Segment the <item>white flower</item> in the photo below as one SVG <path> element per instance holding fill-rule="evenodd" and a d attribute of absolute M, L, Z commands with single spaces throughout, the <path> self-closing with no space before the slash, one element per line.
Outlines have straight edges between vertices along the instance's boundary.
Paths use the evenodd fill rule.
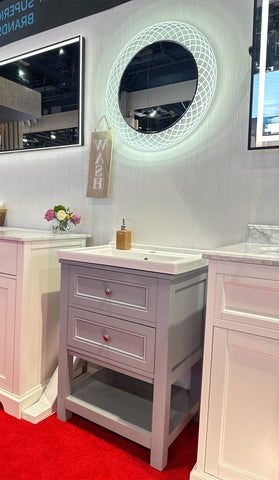
<path fill-rule="evenodd" d="M 56 214 L 57 219 L 60 221 L 64 220 L 66 217 L 66 212 L 63 210 L 59 210 Z"/>

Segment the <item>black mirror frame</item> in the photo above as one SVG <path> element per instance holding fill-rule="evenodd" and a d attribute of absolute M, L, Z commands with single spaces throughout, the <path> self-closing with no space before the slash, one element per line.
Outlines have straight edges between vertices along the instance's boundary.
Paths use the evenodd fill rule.
<path fill-rule="evenodd" d="M 27 58 L 33 54 L 38 54 L 42 52 L 54 49 L 59 47 L 65 45 L 72 43 L 75 41 L 79 42 L 79 101 L 78 124 L 78 142 L 74 144 L 68 144 L 34 148 L 5 150 L 0 150 L 0 154 L 38 151 L 54 149 L 61 148 L 78 147 L 84 145 L 84 63 L 85 39 L 80 35 L 79 35 L 51 44 L 45 46 L 16 56 L 5 59 L 0 61 L 0 66 L 15 61 Z"/>

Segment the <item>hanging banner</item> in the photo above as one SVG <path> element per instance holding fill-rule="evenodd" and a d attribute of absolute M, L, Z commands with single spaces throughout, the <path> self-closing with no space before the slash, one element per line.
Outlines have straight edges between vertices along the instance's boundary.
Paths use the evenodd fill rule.
<path fill-rule="evenodd" d="M 110 174 L 111 169 L 112 153 L 114 131 L 111 129 L 105 116 L 103 116 L 100 121 L 94 132 L 92 132 L 88 174 L 87 197 L 100 198 L 106 198 L 109 196 Z M 110 129 L 106 131 L 97 131 L 98 127 L 103 119 L 105 119 Z"/>
<path fill-rule="evenodd" d="M 7 44 L 24 38 L 50 29 L 100 12 L 117 6 L 132 0 L 37 0 L 0 0 L 0 47 Z"/>

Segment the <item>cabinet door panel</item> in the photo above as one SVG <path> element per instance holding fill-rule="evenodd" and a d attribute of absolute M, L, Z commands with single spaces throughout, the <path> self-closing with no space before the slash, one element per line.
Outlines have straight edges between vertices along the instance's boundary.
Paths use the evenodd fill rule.
<path fill-rule="evenodd" d="M 5 274 L 16 275 L 17 273 L 17 251 L 18 247 L 17 242 L 7 241 L 1 241 L 0 256 L 0 272 Z"/>
<path fill-rule="evenodd" d="M 210 395 L 206 460 L 206 472 L 226 480 L 230 480 L 238 478 L 249 479 L 255 476 L 269 480 L 278 480 L 279 462 L 278 448 L 279 438 L 279 343 L 274 339 L 233 331 L 229 331 L 219 328 L 215 328 L 214 333 L 211 383 L 210 390 Z"/>
<path fill-rule="evenodd" d="M 11 390 L 13 386 L 13 371 L 14 365 L 13 361 L 14 351 L 14 334 L 15 312 L 15 294 L 16 280 L 3 277 L 0 277 L 0 333 L 1 331 L 0 340 L 0 387 L 2 388 Z"/>

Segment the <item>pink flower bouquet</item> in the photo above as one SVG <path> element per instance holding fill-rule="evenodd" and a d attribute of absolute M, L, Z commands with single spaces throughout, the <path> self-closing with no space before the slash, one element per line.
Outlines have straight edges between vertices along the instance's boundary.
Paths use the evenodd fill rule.
<path fill-rule="evenodd" d="M 73 213 L 70 208 L 66 208 L 62 205 L 58 205 L 51 209 L 47 210 L 44 217 L 48 222 L 52 221 L 52 228 L 54 232 L 63 231 L 69 231 L 70 227 L 70 223 L 76 225 L 80 223 L 81 217 Z"/>

